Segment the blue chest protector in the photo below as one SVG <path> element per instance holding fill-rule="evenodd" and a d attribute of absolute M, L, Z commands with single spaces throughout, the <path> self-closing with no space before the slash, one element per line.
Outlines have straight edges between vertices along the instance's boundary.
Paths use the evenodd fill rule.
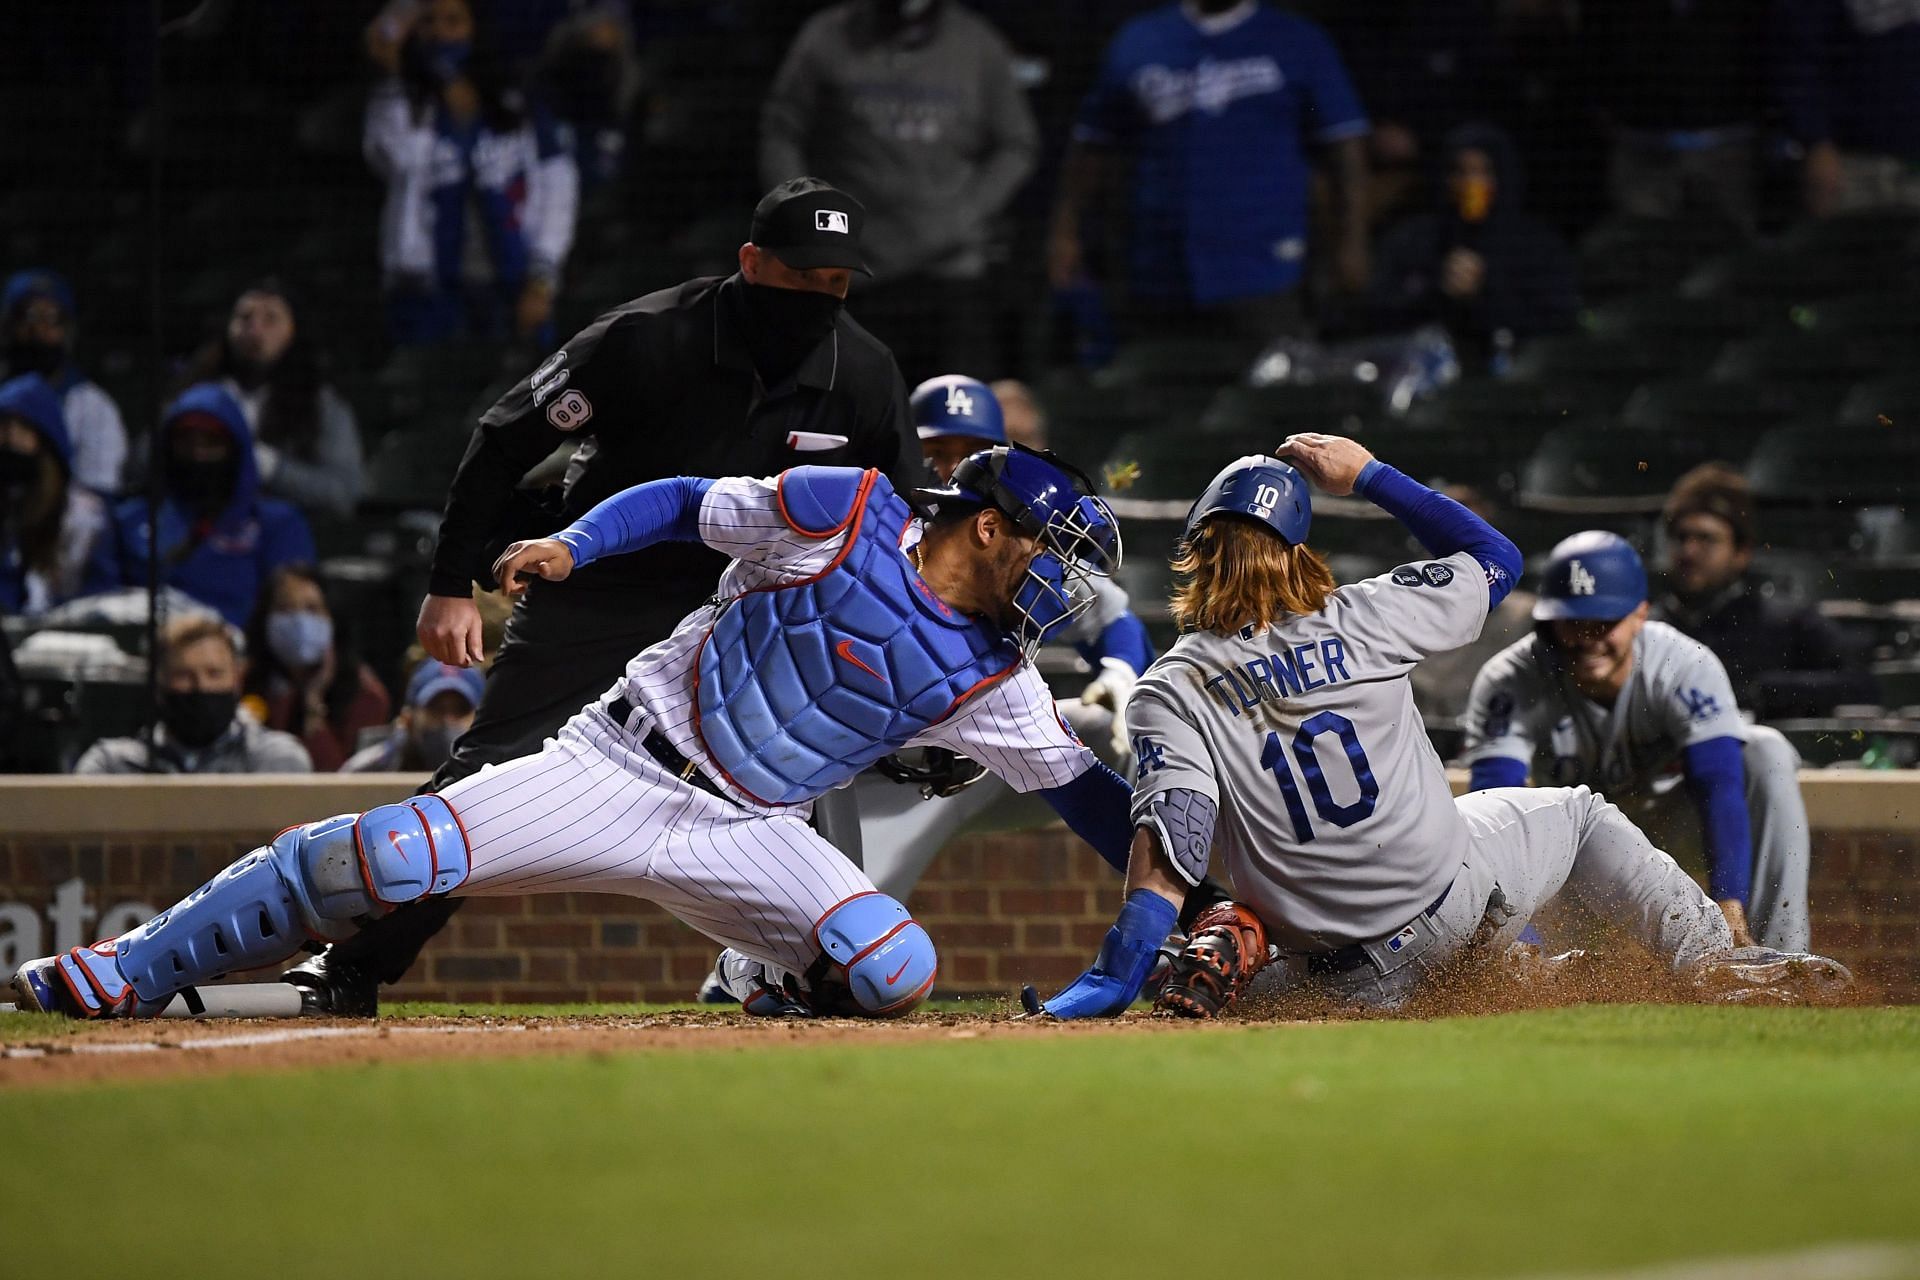
<path fill-rule="evenodd" d="M 820 540 L 847 532 L 846 546 L 827 569 L 801 582 L 746 593 L 724 606 L 705 639 L 697 664 L 696 725 L 709 755 L 733 785 L 765 804 L 804 803 L 853 777 L 1015 670 L 1020 652 L 1003 630 L 964 617 L 936 597 L 899 548 L 912 511 L 877 471 L 802 466 L 780 476 L 780 510 L 791 529 Z"/>

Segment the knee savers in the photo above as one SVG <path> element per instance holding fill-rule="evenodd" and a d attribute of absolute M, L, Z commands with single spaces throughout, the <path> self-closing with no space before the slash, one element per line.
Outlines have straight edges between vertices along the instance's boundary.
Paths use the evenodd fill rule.
<path fill-rule="evenodd" d="M 469 874 L 468 844 L 456 816 L 444 800 L 430 795 L 289 829 L 268 845 L 241 858 L 169 910 L 113 941 L 71 951 L 59 961 L 60 974 L 78 1003 L 89 1012 L 156 1013 L 179 989 L 233 972 L 276 962 L 292 954 L 308 938 L 338 939 L 356 933 L 360 919 L 385 915 L 397 905 L 456 888 Z"/>
<path fill-rule="evenodd" d="M 937 957 L 930 937 L 900 902 L 876 890 L 842 901 L 820 918 L 813 932 L 825 959 L 844 976 L 845 985 L 859 1011 L 868 1016 L 891 1016 L 907 1012 L 930 993 L 937 973 Z"/>

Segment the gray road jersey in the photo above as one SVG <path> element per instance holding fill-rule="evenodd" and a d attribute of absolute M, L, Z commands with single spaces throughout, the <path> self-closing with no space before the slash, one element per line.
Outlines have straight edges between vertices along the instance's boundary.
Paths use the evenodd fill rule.
<path fill-rule="evenodd" d="M 1635 642 L 1633 671 L 1612 707 L 1601 706 L 1579 693 L 1554 661 L 1551 649 L 1536 636 L 1525 637 L 1491 658 L 1475 679 L 1467 714 L 1467 763 L 1506 757 L 1527 764 L 1534 782 L 1543 785 L 1586 785 L 1604 793 L 1622 795 L 1648 792 L 1662 775 L 1675 769 L 1686 746 L 1724 735 L 1744 740 L 1745 732 L 1724 666 L 1708 648 L 1667 624 L 1649 620 Z"/>
<path fill-rule="evenodd" d="M 1135 690 L 1127 711 L 1136 759 L 1133 820 L 1150 824 L 1153 796 L 1176 787 L 1200 792 L 1218 803 L 1212 864 L 1230 877 L 1239 899 L 1256 909 L 1282 947 L 1312 949 L 1379 937 L 1405 924 L 1450 883 L 1461 863 L 1468 837 L 1412 696 L 1408 674 L 1424 656 L 1458 647 L 1480 632 L 1490 597 L 1483 567 L 1464 551 L 1340 588 L 1320 613 L 1288 618 L 1264 632 L 1186 634 L 1150 668 Z M 1204 868 L 1185 866 L 1182 872 L 1195 879 Z"/>

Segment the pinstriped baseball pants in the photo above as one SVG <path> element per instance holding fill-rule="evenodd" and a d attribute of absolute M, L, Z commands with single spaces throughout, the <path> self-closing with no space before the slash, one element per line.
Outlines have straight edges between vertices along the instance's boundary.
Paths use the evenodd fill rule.
<path fill-rule="evenodd" d="M 470 846 L 472 871 L 455 897 L 504 896 L 544 892 L 611 892 L 652 900 L 713 940 L 795 973 L 806 970 L 819 953 L 811 932 L 816 921 L 837 902 L 874 888 L 865 873 L 811 829 L 802 813 L 760 811 L 734 805 L 670 774 L 595 705 L 574 716 L 539 753 L 484 769 L 440 792 L 462 820 Z"/>

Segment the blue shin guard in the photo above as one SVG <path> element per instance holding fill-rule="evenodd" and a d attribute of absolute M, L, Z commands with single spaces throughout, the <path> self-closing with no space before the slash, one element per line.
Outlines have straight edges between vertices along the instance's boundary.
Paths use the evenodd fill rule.
<path fill-rule="evenodd" d="M 456 815 L 443 799 L 428 795 L 289 829 L 267 846 L 247 854 L 169 910 L 116 939 L 72 950 L 54 966 L 75 1010 L 87 1017 L 156 1015 L 177 991 L 204 981 L 285 959 L 309 938 L 334 940 L 352 935 L 363 920 L 383 916 L 400 904 L 453 890 L 466 879 L 470 865 L 468 845 Z"/>
<path fill-rule="evenodd" d="M 930 993 L 937 973 L 937 957 L 931 938 L 899 901 L 873 890 L 842 901 L 820 918 L 813 932 L 825 958 L 840 974 L 858 1012 L 866 1016 L 889 1016 L 907 1012 Z"/>

